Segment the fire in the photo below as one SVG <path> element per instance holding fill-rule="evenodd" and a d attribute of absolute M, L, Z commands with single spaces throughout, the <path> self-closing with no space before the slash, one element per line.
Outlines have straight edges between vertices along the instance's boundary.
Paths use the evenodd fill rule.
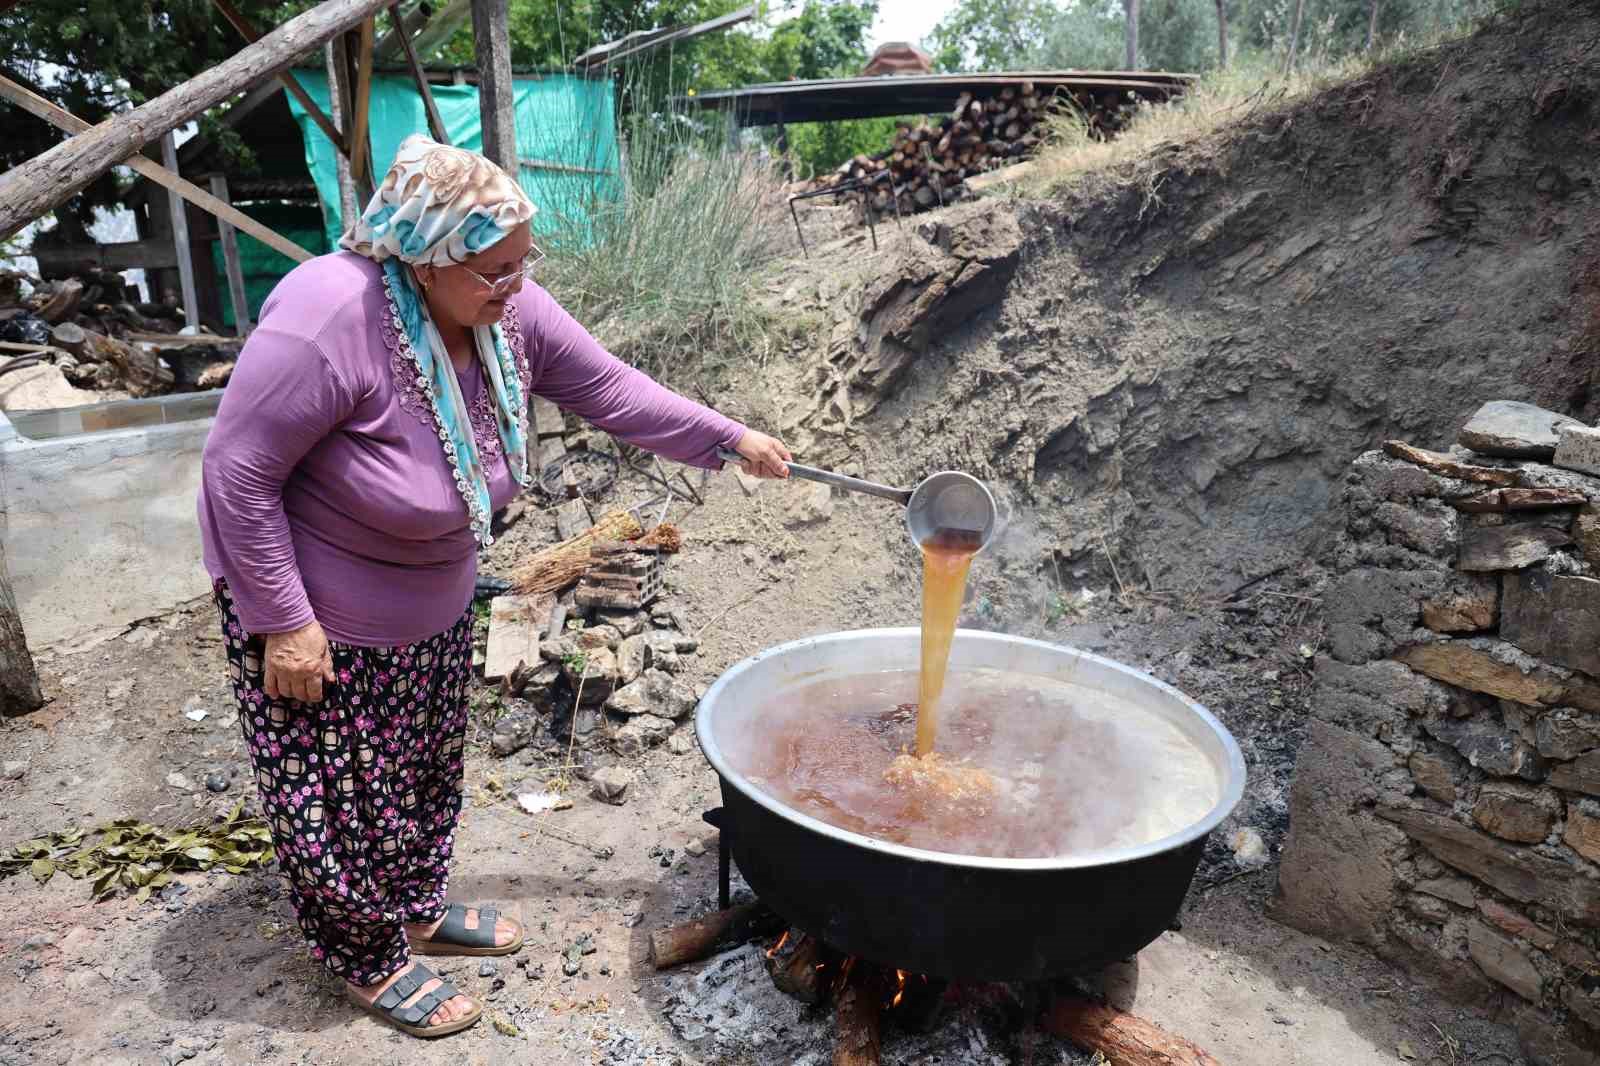
<path fill-rule="evenodd" d="M 898 1007 L 904 998 L 907 980 L 907 971 L 900 969 L 895 970 L 896 987 L 889 1005 L 890 1009 Z"/>
<path fill-rule="evenodd" d="M 776 957 L 789 940 L 790 936 L 790 932 L 786 929 L 777 942 L 766 953 L 766 957 L 770 959 Z"/>

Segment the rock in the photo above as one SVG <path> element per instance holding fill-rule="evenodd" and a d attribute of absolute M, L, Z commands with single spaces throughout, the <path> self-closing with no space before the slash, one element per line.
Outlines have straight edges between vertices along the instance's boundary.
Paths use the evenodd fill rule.
<path fill-rule="evenodd" d="M 630 716 L 652 713 L 671 719 L 679 719 L 692 712 L 696 704 L 692 689 L 685 683 L 662 671 L 653 669 L 647 671 L 635 681 L 618 689 L 606 703 L 606 709 L 619 715 Z"/>
<path fill-rule="evenodd" d="M 675 732 L 668 738 L 667 745 L 669 751 L 675 755 L 687 755 L 693 753 L 696 748 L 696 742 L 691 729 L 684 728 Z"/>
<path fill-rule="evenodd" d="M 211 793 L 224 793 L 231 787 L 231 778 L 223 772 L 213 772 L 205 777 L 205 786 Z"/>
<path fill-rule="evenodd" d="M 1475 903 L 1475 896 L 1471 882 L 1463 878 L 1446 876 L 1431 879 L 1421 882 L 1416 887 L 1418 892 L 1422 892 L 1464 907 L 1472 907 Z"/>
<path fill-rule="evenodd" d="M 564 635 L 553 639 L 542 641 L 539 649 L 540 657 L 546 661 L 560 665 L 564 665 L 567 661 L 577 655 L 579 650 L 575 639 L 570 636 Z"/>
<path fill-rule="evenodd" d="M 1536 524 L 1481 527 L 1470 530 L 1463 536 L 1457 564 L 1458 569 L 1467 572 L 1512 571 L 1531 566 L 1548 558 L 1554 549 L 1571 544 L 1573 539 L 1566 531 Z"/>
<path fill-rule="evenodd" d="M 1540 568 L 1506 576 L 1504 605 L 1500 636 L 1532 655 L 1592 675 L 1600 675 L 1600 641 L 1594 638 L 1600 631 L 1600 580 L 1575 576 L 1555 576 Z"/>
<path fill-rule="evenodd" d="M 558 663 L 543 662 L 530 672 L 524 675 L 520 689 L 517 695 L 530 701 L 539 701 L 547 699 L 561 677 L 562 671 Z"/>
<path fill-rule="evenodd" d="M 611 626 L 616 629 L 622 638 L 633 638 L 645 632 L 650 624 L 648 616 L 643 611 L 629 611 L 625 612 L 605 610 L 600 610 L 596 616 L 599 623 Z"/>
<path fill-rule="evenodd" d="M 625 686 L 637 680 L 650 663 L 650 646 L 646 637 L 642 633 L 627 637 L 622 641 L 617 651 L 619 684 Z"/>
<path fill-rule="evenodd" d="M 587 649 L 603 647 L 615 650 L 620 645 L 622 638 L 621 634 L 615 627 L 605 624 L 596 624 L 578 632 L 577 643 L 581 649 Z"/>
<path fill-rule="evenodd" d="M 1252 827 L 1245 827 L 1234 831 L 1229 835 L 1228 842 L 1237 862 L 1246 867 L 1258 867 L 1270 861 L 1270 855 L 1260 832 Z"/>
<path fill-rule="evenodd" d="M 1516 910 L 1492 898 L 1486 897 L 1477 902 L 1476 907 L 1486 920 L 1509 936 L 1525 940 L 1542 950 L 1550 950 L 1556 946 L 1558 938 L 1551 932 L 1538 925 Z"/>
<path fill-rule="evenodd" d="M 1419 499 L 1408 505 L 1391 502 L 1383 502 L 1374 511 L 1373 520 L 1388 531 L 1390 541 L 1430 556 L 1448 558 L 1456 553 L 1461 539 L 1461 517 L 1458 512 L 1438 500 Z"/>
<path fill-rule="evenodd" d="M 1580 1049 L 1578 1042 L 1582 1039 L 1586 1044 L 1589 1038 L 1572 1031 L 1568 1023 L 1560 1022 L 1546 1012 L 1526 1008 L 1517 1016 L 1516 1023 L 1519 1048 L 1526 1061 L 1526 1066 L 1600 1066 L 1600 1054 Z"/>
<path fill-rule="evenodd" d="M 1543 989 L 1543 979 L 1532 963 L 1511 940 L 1490 929 L 1480 922 L 1469 922 L 1468 927 L 1468 949 L 1473 960 L 1486 975 L 1535 1004 L 1540 1000 Z"/>
<path fill-rule="evenodd" d="M 1527 848 L 1511 845 L 1457 823 L 1449 816 L 1379 804 L 1376 815 L 1392 823 L 1427 848 L 1441 861 L 1479 880 L 1519 903 L 1535 903 L 1589 927 L 1600 923 L 1600 884 L 1576 877 L 1570 865 Z"/>
<path fill-rule="evenodd" d="M 677 671 L 681 666 L 679 654 L 686 646 L 691 649 L 698 647 L 697 643 L 675 631 L 665 630 L 646 635 L 650 650 L 650 665 L 657 669 L 671 673 Z"/>
<path fill-rule="evenodd" d="M 3 765 L 3 777 L 7 780 L 20 780 L 26 775 L 30 767 L 30 763 L 26 760 L 6 760 Z"/>
<path fill-rule="evenodd" d="M 1550 772 L 1548 783 L 1554 787 L 1570 791 L 1582 792 L 1591 795 L 1600 796 L 1600 751 L 1594 751 L 1581 756 L 1573 761 L 1556 765 Z"/>
<path fill-rule="evenodd" d="M 1422 894 L 1413 894 L 1405 899 L 1406 910 L 1436 925 L 1442 925 L 1453 917 L 1453 912 L 1447 904 L 1437 898 Z"/>
<path fill-rule="evenodd" d="M 1423 729 L 1434 738 L 1455 748 L 1470 765 L 1495 776 L 1518 776 L 1530 781 L 1543 780 L 1547 764 L 1534 748 L 1503 724 L 1481 718 L 1428 720 L 1422 723 Z"/>
<path fill-rule="evenodd" d="M 674 725 L 672 721 L 646 712 L 631 719 L 615 731 L 612 738 L 613 747 L 620 755 L 633 756 L 660 744 L 671 735 Z"/>
<path fill-rule="evenodd" d="M 1469 638 L 1409 646 L 1396 653 L 1395 659 L 1421 673 L 1442 682 L 1529 706 L 1556 706 L 1570 704 L 1586 710 L 1600 710 L 1600 685 L 1585 678 L 1567 675 L 1542 665 L 1511 645 L 1485 638 Z"/>
<path fill-rule="evenodd" d="M 1450 455 L 1417 448 L 1399 441 L 1386 441 L 1383 446 L 1384 452 L 1393 458 L 1413 464 L 1436 475 L 1456 480 L 1505 487 L 1516 486 L 1518 481 L 1515 470 L 1480 466 L 1462 462 Z"/>
<path fill-rule="evenodd" d="M 583 707 L 577 711 L 575 724 L 573 728 L 575 734 L 579 737 L 586 737 L 594 733 L 601 726 L 601 716 L 598 709 L 591 707 Z"/>
<path fill-rule="evenodd" d="M 1439 755 L 1418 751 L 1409 756 L 1408 768 L 1417 785 L 1430 797 L 1443 803 L 1452 804 L 1457 796 L 1454 767 Z"/>
<path fill-rule="evenodd" d="M 692 839 L 684 845 L 684 850 L 689 856 L 698 857 L 704 855 L 706 851 L 706 845 L 699 839 Z"/>
<path fill-rule="evenodd" d="M 1577 490 L 1553 487 L 1538 488 L 1510 488 L 1492 489 L 1471 497 L 1452 500 L 1451 505 L 1460 511 L 1482 514 L 1490 514 L 1582 506 L 1589 498 Z"/>
<path fill-rule="evenodd" d="M 168 774 L 165 780 L 167 785 L 186 791 L 195 791 L 195 787 L 192 781 L 180 772 L 175 771 Z"/>
<path fill-rule="evenodd" d="M 1496 578 L 1478 575 L 1455 575 L 1440 593 L 1423 601 L 1421 605 L 1422 624 L 1437 632 L 1450 633 L 1490 630 L 1496 627 L 1501 601 L 1500 582 Z"/>
<path fill-rule="evenodd" d="M 607 648 L 599 647 L 578 651 L 563 663 L 563 671 L 583 706 L 597 706 L 606 702 L 617 688 L 618 665 L 615 653 Z"/>
<path fill-rule="evenodd" d="M 560 437 L 564 431 L 564 416 L 557 405 L 544 397 L 535 395 L 531 399 L 529 413 L 532 421 L 536 427 L 538 438 Z"/>
<path fill-rule="evenodd" d="M 511 755 L 523 749 L 533 742 L 537 732 L 539 719 L 531 713 L 516 711 L 504 715 L 495 722 L 491 737 L 491 747 L 495 754 L 503 757 Z"/>
<path fill-rule="evenodd" d="M 1600 806 L 1590 800 L 1568 803 L 1566 826 L 1563 837 L 1564 842 L 1575 851 L 1592 862 L 1600 863 Z"/>
<path fill-rule="evenodd" d="M 507 595 L 494 597 L 490 604 L 489 627 L 485 651 L 484 680 L 495 681 L 509 675 L 521 664 L 534 668 L 540 661 L 540 642 L 554 604 L 554 595 L 546 593 L 533 595 Z"/>
<path fill-rule="evenodd" d="M 1574 420 L 1559 427 L 1559 439 L 1552 461 L 1556 467 L 1592 475 L 1600 475 L 1600 429 L 1594 429 Z"/>
<path fill-rule="evenodd" d="M 1580 552 L 1586 562 L 1591 566 L 1600 566 L 1600 512 L 1591 504 L 1579 512 L 1574 523 L 1575 538 Z"/>
<path fill-rule="evenodd" d="M 498 965 L 495 959 L 490 958 L 480 961 L 478 969 L 478 977 L 491 978 L 497 975 L 498 971 Z"/>
<path fill-rule="evenodd" d="M 1541 754 L 1552 759 L 1571 759 L 1600 747 L 1600 721 L 1589 715 L 1567 708 L 1559 708 L 1540 717 L 1535 727 L 1536 745 Z"/>
<path fill-rule="evenodd" d="M 785 524 L 792 528 L 824 522 L 831 518 L 833 511 L 833 500 L 831 490 L 827 485 L 815 482 L 802 482 L 788 487 L 784 501 Z"/>
<path fill-rule="evenodd" d="M 577 537 L 591 528 L 593 523 L 585 502 L 581 499 L 567 500 L 557 507 L 556 514 L 558 536 L 563 541 Z"/>
<path fill-rule="evenodd" d="M 565 976 L 577 976 L 581 970 L 581 964 L 577 959 L 571 958 L 566 958 L 563 962 L 562 971 Z"/>
<path fill-rule="evenodd" d="M 1547 790 L 1506 782 L 1487 782 L 1482 787 L 1472 813 L 1477 824 L 1488 832 L 1503 839 L 1530 844 L 1541 842 L 1548 836 L 1559 811 L 1558 801 Z"/>
<path fill-rule="evenodd" d="M 1564 426 L 1583 426 L 1579 420 L 1525 403 L 1509 401 L 1492 401 L 1485 404 L 1471 417 L 1458 436 L 1459 444 L 1477 453 L 1495 457 L 1549 460 L 1555 456 Z"/>
<path fill-rule="evenodd" d="M 620 767 L 610 767 L 594 773 L 592 780 L 591 794 L 595 798 L 612 805 L 620 805 L 625 802 L 625 793 L 634 780 L 633 771 Z"/>

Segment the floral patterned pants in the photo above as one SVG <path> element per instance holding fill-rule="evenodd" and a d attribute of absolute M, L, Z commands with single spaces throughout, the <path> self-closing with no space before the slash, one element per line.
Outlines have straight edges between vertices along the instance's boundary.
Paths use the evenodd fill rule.
<path fill-rule="evenodd" d="M 336 682 L 324 685 L 324 699 L 316 704 L 268 697 L 264 690 L 263 641 L 242 630 L 225 584 L 215 589 L 231 679 L 263 809 L 297 917 L 314 955 L 338 978 L 370 985 L 406 967 L 410 957 L 403 922 L 431 922 L 444 914 L 448 866 L 461 805 L 467 686 L 471 669 L 471 610 L 447 632 L 405 647 L 371 648 L 330 644 Z"/>

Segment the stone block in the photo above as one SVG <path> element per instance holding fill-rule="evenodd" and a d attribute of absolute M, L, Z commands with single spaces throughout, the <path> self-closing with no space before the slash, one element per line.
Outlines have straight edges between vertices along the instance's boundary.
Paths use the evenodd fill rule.
<path fill-rule="evenodd" d="M 1454 913 L 1446 902 L 1430 895 L 1417 893 L 1406 897 L 1404 905 L 1409 912 L 1427 921 L 1441 925 L 1450 920 Z"/>
<path fill-rule="evenodd" d="M 1428 796 L 1442 803 L 1453 804 L 1458 795 L 1455 779 L 1455 768 L 1449 760 L 1435 753 L 1418 750 L 1409 757 L 1408 768 L 1416 784 Z"/>
<path fill-rule="evenodd" d="M 1420 810 L 1379 805 L 1377 816 L 1391 822 L 1446 864 L 1481 881 L 1517 902 L 1538 904 L 1574 922 L 1590 926 L 1600 925 L 1600 884 L 1581 877 L 1570 863 L 1554 859 L 1528 848 L 1512 845 L 1461 824 L 1447 816 Z"/>
<path fill-rule="evenodd" d="M 1600 475 L 1600 430 L 1576 422 L 1560 427 L 1558 444 L 1554 453 L 1554 465 L 1560 468 L 1592 475 Z"/>
<path fill-rule="evenodd" d="M 1323 598 L 1332 655 L 1341 662 L 1362 663 L 1387 656 L 1398 646 L 1410 639 L 1421 615 L 1423 598 L 1442 595 L 1448 579 L 1444 571 L 1392 570 L 1368 567 L 1350 571 L 1334 581 Z"/>
<path fill-rule="evenodd" d="M 1471 922 L 1468 931 L 1468 948 L 1472 959 L 1487 976 L 1531 1002 L 1538 1003 L 1543 995 L 1543 978 L 1526 955 L 1510 940 L 1480 922 Z"/>
<path fill-rule="evenodd" d="M 1580 1048 L 1577 1041 L 1586 1038 L 1546 1012 L 1530 1008 L 1518 1015 L 1516 1025 L 1519 1045 L 1527 1066 L 1600 1066 L 1600 1054 Z"/>
<path fill-rule="evenodd" d="M 1561 427 L 1569 425 L 1582 426 L 1579 420 L 1525 403 L 1510 401 L 1492 401 L 1485 404 L 1471 417 L 1458 436 L 1460 445 L 1480 454 L 1497 457 L 1548 460 L 1555 455 L 1560 439 Z"/>
<path fill-rule="evenodd" d="M 1280 863 L 1277 915 L 1289 924 L 1317 935 L 1378 946 L 1387 939 L 1386 921 L 1400 899 L 1395 866 L 1405 846 L 1405 834 L 1372 816 L 1369 805 L 1382 793 L 1381 777 L 1394 767 L 1394 754 L 1375 741 L 1320 721 L 1311 721 L 1290 798 L 1290 831 Z"/>
<path fill-rule="evenodd" d="M 552 436 L 541 440 L 538 445 L 537 452 L 537 458 L 540 474 L 567 456 L 568 450 L 562 436 Z"/>
<path fill-rule="evenodd" d="M 1552 575 L 1541 567 L 1506 576 L 1504 608 L 1500 636 L 1531 654 L 1590 675 L 1600 676 L 1600 580 L 1585 577 Z"/>
<path fill-rule="evenodd" d="M 1394 655 L 1396 660 L 1435 680 L 1531 707 L 1559 706 L 1567 703 L 1586 710 L 1600 710 L 1600 684 L 1557 668 L 1546 667 L 1513 645 L 1487 638 L 1475 637 L 1414 645 L 1403 649 Z"/>
<path fill-rule="evenodd" d="M 1543 950 L 1549 950 L 1557 945 L 1558 939 L 1555 934 L 1534 922 L 1518 911 L 1496 900 L 1485 898 L 1478 902 L 1477 906 L 1484 919 L 1509 936 L 1521 939 Z"/>
<path fill-rule="evenodd" d="M 649 664 L 649 646 L 646 634 L 641 633 L 628 637 L 622 641 L 617 652 L 619 672 L 619 683 L 625 686 L 630 684 L 640 677 Z"/>
<path fill-rule="evenodd" d="M 1575 518 L 1573 530 L 1578 549 L 1585 562 L 1592 566 L 1600 567 L 1600 512 L 1592 504 L 1582 509 Z"/>
<path fill-rule="evenodd" d="M 1375 449 L 1361 455 L 1353 462 L 1346 475 L 1346 486 L 1377 501 L 1405 502 L 1417 498 L 1446 499 L 1471 495 L 1482 490 L 1479 486 L 1467 484 L 1455 479 L 1441 476 L 1409 462 L 1393 458 Z"/>
<path fill-rule="evenodd" d="M 1543 780 L 1547 769 L 1545 762 L 1535 749 L 1501 722 L 1481 717 L 1468 719 L 1430 719 L 1422 723 L 1425 731 L 1436 739 L 1454 748 L 1471 765 L 1487 773 L 1498 776 L 1519 777 L 1531 781 Z"/>
<path fill-rule="evenodd" d="M 1575 851 L 1591 862 L 1600 862 L 1600 808 L 1592 800 L 1568 804 L 1566 826 L 1563 837 L 1564 842 Z"/>
<path fill-rule="evenodd" d="M 1569 708 L 1558 708 L 1540 717 L 1535 726 L 1536 743 L 1541 755 L 1554 759 L 1572 759 L 1600 747 L 1600 719 L 1588 713 Z"/>
<path fill-rule="evenodd" d="M 1429 628 L 1440 633 L 1465 633 L 1495 629 L 1497 624 L 1501 601 L 1500 581 L 1496 576 L 1461 574 L 1451 577 L 1440 592 L 1423 600 L 1421 607 L 1422 623 Z"/>
<path fill-rule="evenodd" d="M 1454 557 L 1461 542 L 1461 523 L 1459 513 L 1442 502 L 1428 499 L 1418 499 L 1410 505 L 1384 501 L 1373 513 L 1374 521 L 1388 532 L 1390 541 L 1423 554 L 1441 558 Z"/>
<path fill-rule="evenodd" d="M 535 668 L 539 663 L 541 637 L 555 603 L 555 595 L 545 594 L 496 596 L 490 603 L 489 626 L 485 650 L 484 680 L 495 681 L 512 673 L 520 663 Z"/>
<path fill-rule="evenodd" d="M 1315 717 L 1365 736 L 1387 738 L 1411 735 L 1411 718 L 1446 714 L 1451 704 L 1451 692 L 1446 687 L 1399 662 L 1384 660 L 1354 666 L 1325 658 L 1316 662 L 1312 710 Z"/>
<path fill-rule="evenodd" d="M 1567 763 L 1558 764 L 1551 769 L 1549 776 L 1549 784 L 1557 788 L 1569 791 L 1581 792 L 1589 795 L 1600 796 L 1600 751 L 1593 751 Z"/>
<path fill-rule="evenodd" d="M 671 721 L 652 714 L 642 714 L 624 723 L 612 735 L 612 744 L 618 755 L 636 755 L 665 741 L 672 733 L 674 725 Z"/>
<path fill-rule="evenodd" d="M 1516 842 L 1532 844 L 1542 842 L 1549 834 L 1559 811 L 1559 802 L 1547 790 L 1505 782 L 1488 782 L 1483 785 L 1473 808 L 1473 818 L 1481 828 L 1500 838 Z"/>
<path fill-rule="evenodd" d="M 1417 884 L 1416 890 L 1464 907 L 1473 907 L 1477 901 L 1471 882 L 1463 878 L 1447 876 L 1428 879 Z"/>
<path fill-rule="evenodd" d="M 1567 531 L 1542 524 L 1521 523 L 1508 525 L 1471 528 L 1462 537 L 1456 565 L 1460 571 L 1470 572 L 1515 571 L 1542 562 L 1556 549 L 1572 543 L 1572 537 Z"/>
<path fill-rule="evenodd" d="M 564 417 L 559 407 L 551 401 L 541 396 L 533 396 L 530 405 L 530 417 L 536 424 L 538 437 L 543 438 L 554 436 L 559 437 L 564 431 Z"/>

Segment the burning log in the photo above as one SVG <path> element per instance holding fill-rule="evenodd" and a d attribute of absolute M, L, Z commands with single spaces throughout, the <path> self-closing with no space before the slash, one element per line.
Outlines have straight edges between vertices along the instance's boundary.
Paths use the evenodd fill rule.
<path fill-rule="evenodd" d="M 826 999 L 829 991 L 822 958 L 822 945 L 818 940 L 805 934 L 796 935 L 786 931 L 778 943 L 766 953 L 764 964 L 776 987 L 788 995 L 810 1005 L 820 1004 Z"/>
<path fill-rule="evenodd" d="M 1112 1066 L 1222 1066 L 1216 1058 L 1188 1041 L 1170 1034 L 1149 1022 L 1104 1004 L 1077 998 L 1061 998 L 1056 1001 L 1042 1019 L 1041 1028 L 1091 1051 L 1101 1053 Z"/>
<path fill-rule="evenodd" d="M 592 545 L 598 541 L 623 540 L 640 536 L 643 528 L 630 512 L 616 511 L 606 515 L 587 531 L 535 554 L 516 569 L 513 578 L 514 586 L 519 593 L 558 592 L 577 582 L 589 569 Z"/>
<path fill-rule="evenodd" d="M 652 933 L 650 939 L 650 957 L 655 969 L 662 970 L 708 957 L 724 946 L 756 937 L 776 933 L 784 926 L 784 921 L 759 902 L 751 902 L 709 914 L 703 917 Z"/>
<path fill-rule="evenodd" d="M 845 985 L 837 1000 L 837 1038 L 832 1062 L 834 1066 L 877 1066 L 880 1060 L 881 1040 L 882 991 L 879 987 L 877 967 L 856 965 L 845 974 Z"/>

